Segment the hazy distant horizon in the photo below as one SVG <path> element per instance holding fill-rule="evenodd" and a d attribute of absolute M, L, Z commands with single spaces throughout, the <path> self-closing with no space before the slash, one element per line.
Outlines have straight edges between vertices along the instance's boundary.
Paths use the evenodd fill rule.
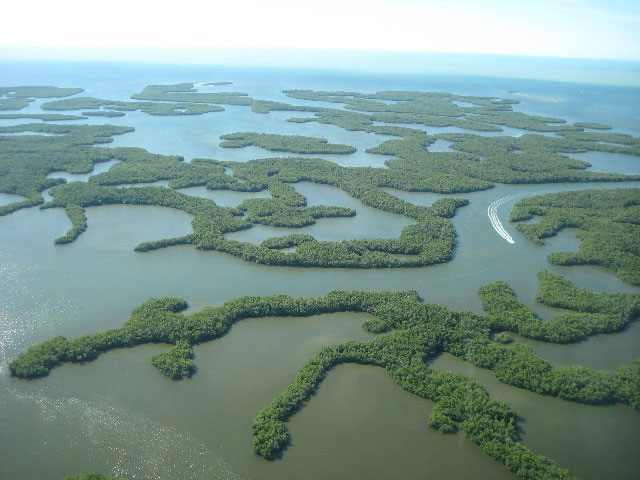
<path fill-rule="evenodd" d="M 148 64 L 229 66 L 320 69 L 372 73 L 430 75 L 470 75 L 486 77 L 517 78 L 601 85 L 640 87 L 640 61 L 629 60 L 464 53 L 433 52 L 384 51 L 345 49 L 274 48 L 134 48 L 121 49 L 95 48 L 76 48 L 70 49 L 30 47 L 10 48 L 0 46 L 0 62 L 41 61 L 143 63 Z"/>
<path fill-rule="evenodd" d="M 178 4 L 165 0 L 112 0 L 108 2 L 22 0 L 4 5 L 3 13 L 9 20 L 0 32 L 0 48 L 54 48 L 75 50 L 79 45 L 87 49 L 115 48 L 135 50 L 141 48 L 173 48 L 185 50 L 196 48 L 318 48 L 385 51 L 440 52 L 623 59 L 640 61 L 640 4 L 635 0 L 540 0 L 533 2 L 515 2 L 510 0 L 326 0 L 319 2 L 300 0 L 236 0 L 232 2 L 210 2 L 203 0 L 184 0 Z"/>

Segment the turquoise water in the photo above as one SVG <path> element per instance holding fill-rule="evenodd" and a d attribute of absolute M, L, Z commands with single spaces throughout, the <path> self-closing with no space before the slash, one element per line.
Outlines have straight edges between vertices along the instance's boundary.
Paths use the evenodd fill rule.
<path fill-rule="evenodd" d="M 266 462 L 252 453 L 250 430 L 251 419 L 289 383 L 300 365 L 322 345 L 371 338 L 360 327 L 365 315 L 341 314 L 299 319 L 244 320 L 223 339 L 195 347 L 198 372 L 192 379 L 176 382 L 166 379 L 151 365 L 150 358 L 167 347 L 158 344 L 111 352 L 86 365 L 66 365 L 40 381 L 24 381 L 9 377 L 6 364 L 21 350 L 57 334 L 71 337 L 122 325 L 132 309 L 150 297 L 175 296 L 187 299 L 193 311 L 241 296 L 285 293 L 295 296 L 319 296 L 335 289 L 416 289 L 425 300 L 457 309 L 481 311 L 477 287 L 499 279 L 509 282 L 521 298 L 547 319 L 559 311 L 535 304 L 536 273 L 544 267 L 586 288 L 603 291 L 639 292 L 602 267 L 556 267 L 545 260 L 548 252 L 578 249 L 574 232 L 568 229 L 541 246 L 529 242 L 508 221 L 509 209 L 518 198 L 558 191 L 640 185 L 636 184 L 500 185 L 494 189 L 457 196 L 471 200 L 453 219 L 459 243 L 452 262 L 420 269 L 368 270 L 278 268 L 252 264 L 222 253 L 198 251 L 187 245 L 139 254 L 132 249 L 141 242 L 182 235 L 191 232 L 191 217 L 183 212 L 160 207 L 116 206 L 88 208 L 88 229 L 74 244 L 54 246 L 53 239 L 64 234 L 71 224 L 62 210 L 31 208 L 0 218 L 0 266 L 4 281 L 0 301 L 0 477 L 10 479 L 59 479 L 62 475 L 89 469 L 144 479 L 195 478 L 263 479 L 300 478 L 515 478 L 460 434 L 445 437 L 425 425 L 432 403 L 404 392 L 381 369 L 349 365 L 334 369 L 308 404 L 290 422 L 293 444 L 278 462 Z M 117 64 L 14 64 L 0 68 L 0 85 L 41 84 L 85 87 L 88 95 L 124 101 L 150 83 L 228 80 L 236 83 L 216 90 L 243 91 L 254 97 L 298 103 L 279 92 L 288 88 L 370 91 L 381 89 L 416 89 L 503 96 L 511 89 L 522 102 L 515 109 L 531 113 L 612 124 L 617 131 L 640 135 L 640 89 L 467 76 L 380 75 L 322 71 Z M 477 379 L 496 397 L 512 403 L 523 419 L 523 439 L 534 451 L 548 455 L 583 478 L 635 478 L 639 470 L 640 414 L 625 406 L 589 407 L 541 396 L 497 383 L 493 374 L 444 355 L 433 362 L 434 367 L 461 371 Z M 226 111 L 191 117 L 153 117 L 136 111 L 113 119 L 92 118 L 83 123 L 109 123 L 134 126 L 137 131 L 118 137 L 113 145 L 145 147 L 153 152 L 241 161 L 275 155 L 261 148 L 221 149 L 218 136 L 239 130 L 321 136 L 357 147 L 356 154 L 322 156 L 343 165 L 382 166 L 387 157 L 364 152 L 385 139 L 372 134 L 348 132 L 333 126 L 287 123 L 291 113 L 254 114 L 246 107 L 225 107 Z M 411 220 L 367 207 L 336 188 L 304 183 L 294 185 L 310 203 L 352 207 L 359 213 L 353 218 L 323 219 L 301 230 L 258 226 L 229 236 L 256 242 L 274 234 L 309 233 L 326 240 L 395 236 Z M 640 329 L 636 323 L 621 333 L 597 336 L 577 345 L 561 346 L 525 341 L 556 365 L 578 363 L 609 370 L 640 356 Z M 640 174 L 640 159 L 601 153 L 586 156 L 593 170 Z M 213 192 L 200 187 L 182 190 L 233 207 L 246 198 L 265 197 L 269 193 Z M 498 207 L 498 216 L 515 243 L 506 243 L 492 228 L 486 213 L 490 203 L 507 196 L 515 197 Z M 415 204 L 429 205 L 442 195 L 387 190 Z M 50 174 L 73 181 L 86 181 L 90 175 Z M 24 110 L 37 113 L 42 99 Z M 15 199 L 1 194 L 0 205 Z M 112 165 L 99 164 L 92 175 Z M 455 131 L 422 127 L 428 132 Z M 21 122 L 0 120 L 2 126 Z"/>

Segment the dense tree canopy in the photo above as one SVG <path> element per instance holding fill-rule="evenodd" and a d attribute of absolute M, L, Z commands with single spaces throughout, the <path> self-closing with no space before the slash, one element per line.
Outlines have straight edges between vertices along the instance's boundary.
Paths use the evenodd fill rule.
<path fill-rule="evenodd" d="M 301 105 L 255 99 L 241 92 L 200 92 L 192 82 L 172 85 L 149 85 L 130 102 L 86 97 L 73 97 L 44 103 L 43 110 L 87 110 L 82 116 L 122 116 L 124 111 L 140 110 L 153 115 L 191 115 L 224 110 L 219 105 L 245 106 L 263 115 L 272 111 L 311 112 L 313 117 L 291 118 L 289 122 L 313 122 L 394 137 L 367 151 L 389 156 L 385 168 L 344 167 L 320 158 L 270 158 L 241 162 L 196 159 L 186 163 L 182 157 L 154 154 L 139 148 L 104 148 L 115 137 L 134 129 L 111 125 L 32 124 L 0 127 L 0 193 L 18 194 L 25 199 L 0 207 L 0 215 L 43 203 L 42 191 L 50 188 L 52 200 L 41 208 L 65 208 L 72 228 L 55 243 L 72 243 L 87 227 L 86 208 L 106 204 L 153 205 L 178 209 L 193 216 L 193 232 L 184 236 L 139 244 L 135 250 L 144 251 L 181 244 L 225 252 L 247 261 L 271 265 L 362 268 L 415 267 L 450 261 L 457 236 L 450 219 L 468 200 L 443 198 L 429 207 L 415 205 L 386 192 L 383 188 L 444 193 L 460 193 L 488 189 L 499 183 L 591 182 L 638 180 L 640 176 L 592 172 L 587 162 L 566 157 L 567 153 L 598 151 L 640 156 L 640 138 L 608 131 L 608 125 L 529 115 L 513 111 L 514 100 L 430 92 L 386 91 L 371 93 L 286 90 L 288 97 L 316 103 Z M 161 373 L 176 380 L 196 374 L 193 346 L 225 335 L 238 320 L 274 316 L 302 317 L 334 312 L 366 312 L 373 316 L 362 327 L 376 335 L 372 341 L 325 346 L 304 364 L 289 386 L 257 415 L 253 424 L 254 450 L 267 460 L 277 458 L 290 442 L 286 422 L 305 404 L 330 369 L 343 362 L 381 366 L 404 389 L 435 402 L 427 423 L 445 434 L 461 430 L 486 453 L 525 479 L 569 479 L 569 473 L 545 457 L 532 453 L 519 439 L 517 414 L 508 404 L 492 399 L 480 385 L 459 374 L 437 371 L 429 365 L 443 351 L 493 372 L 499 381 L 537 393 L 589 404 L 626 403 L 640 410 L 640 360 L 609 373 L 578 366 L 556 368 L 519 341 L 511 333 L 546 342 L 569 344 L 597 334 L 619 332 L 639 315 L 640 294 L 595 293 L 577 287 L 561 277 L 545 271 L 539 273 L 537 302 L 569 311 L 543 323 L 506 283 L 497 281 L 479 289 L 485 315 L 453 310 L 420 301 L 416 292 L 336 291 L 319 298 L 243 297 L 187 315 L 185 300 L 170 298 L 151 299 L 136 308 L 124 326 L 73 339 L 58 336 L 29 348 L 9 364 L 12 375 L 23 378 L 43 377 L 61 363 L 90 361 L 109 350 L 150 343 L 168 344 L 169 348 L 151 359 Z M 639 286 L 640 188 L 559 193 L 520 200 L 511 215 L 521 232 L 537 243 L 567 227 L 579 229 L 580 251 L 550 254 L 549 261 L 559 264 L 595 264 L 612 268 L 624 281 Z M 310 206 L 292 184 L 304 181 L 337 187 L 370 207 L 406 216 L 413 221 L 395 238 L 322 242 L 304 233 L 269 238 L 260 244 L 230 240 L 226 234 L 261 225 L 296 228 L 309 225 L 322 218 L 356 216 L 355 210 L 336 206 Z M 241 148 L 250 145 L 289 153 L 352 153 L 355 148 L 316 137 L 240 132 L 221 136 L 223 147 Z M 0 87 L 0 110 L 24 108 L 35 98 L 72 96 L 83 89 L 47 87 Z M 271 197 L 247 199 L 236 208 L 220 207 L 210 200 L 181 193 L 178 189 L 191 186 L 248 192 L 269 191 Z M 458 128 L 478 132 L 499 132 L 505 127 L 535 132 L 516 137 L 453 133 L 429 135 L 422 126 Z M 90 173 L 97 162 L 118 161 L 109 171 L 91 177 L 88 182 L 69 182 L 47 176 L 53 172 Z M 84 118 L 74 114 L 2 114 L 5 119 L 72 120 Z M 432 152 L 428 149 L 438 139 L 450 142 L 451 152 Z M 168 180 L 169 188 L 153 186 L 119 187 Z M 90 473 L 68 478 L 98 480 L 110 477 Z M 521 223 L 536 216 L 542 217 L 539 223 Z M 201 86 L 222 86 L 231 82 L 212 82 Z"/>
<path fill-rule="evenodd" d="M 82 474 L 67 476 L 62 480 L 121 480 L 127 480 L 123 477 L 116 477 L 94 472 L 87 472 Z"/>
<path fill-rule="evenodd" d="M 340 154 L 346 154 L 355 152 L 355 148 L 351 146 L 342 144 L 330 144 L 327 139 L 315 137 L 310 137 L 295 135 L 281 135 L 250 132 L 239 132 L 225 135 L 219 137 L 224 141 L 219 145 L 225 148 L 239 148 L 249 146 L 257 146 L 272 151 L 278 151 L 296 153 L 321 154 L 325 153 Z"/>
<path fill-rule="evenodd" d="M 480 367 L 491 369 L 499 381 L 538 393 L 589 404 L 627 403 L 640 410 L 640 358 L 634 365 L 607 372 L 581 367 L 555 368 L 524 344 L 505 341 L 505 332 L 511 332 L 553 343 L 571 343 L 598 333 L 619 331 L 640 312 L 640 296 L 589 292 L 576 287 L 561 277 L 541 271 L 538 298 L 541 303 L 575 310 L 548 323 L 542 323 L 528 307 L 518 300 L 508 284 L 498 282 L 482 287 L 480 291 L 486 315 L 455 311 L 419 301 L 416 292 L 381 292 L 337 291 L 320 298 L 293 298 L 283 294 L 266 297 L 244 297 L 188 315 L 181 313 L 188 306 L 184 300 L 170 298 L 152 299 L 137 307 L 123 327 L 73 339 L 58 336 L 34 346 L 18 356 L 10 365 L 11 374 L 25 378 L 47 375 L 53 367 L 65 362 L 82 362 L 95 359 L 101 352 L 146 343 L 167 343 L 173 345 L 168 351 L 152 357 L 153 364 L 164 374 L 175 380 L 195 373 L 192 345 L 224 336 L 241 319 L 275 316 L 303 317 L 333 312 L 366 312 L 373 316 L 362 327 L 379 335 L 369 342 L 352 342 L 320 348 L 301 368 L 290 385 L 267 407 L 259 413 L 253 424 L 255 452 L 268 459 L 275 459 L 290 443 L 286 421 L 299 410 L 317 388 L 330 369 L 343 362 L 382 366 L 405 390 L 437 402 L 429 415 L 429 425 L 445 433 L 462 430 L 488 454 L 524 478 L 569 478 L 568 472 L 544 457 L 532 453 L 519 441 L 516 412 L 507 404 L 492 399 L 480 385 L 459 374 L 438 371 L 429 367 L 430 360 L 446 351 Z"/>
<path fill-rule="evenodd" d="M 82 88 L 64 88 L 52 86 L 18 86 L 14 87 L 0 87 L 0 97 L 5 97 L 0 99 L 0 110 L 20 110 L 26 107 L 36 98 L 51 98 L 66 97 L 80 93 L 84 91 Z"/>
<path fill-rule="evenodd" d="M 564 228 L 578 228 L 577 236 L 581 241 L 578 252 L 551 253 L 548 258 L 551 263 L 562 265 L 600 265 L 614 270 L 620 279 L 633 285 L 640 285 L 640 188 L 626 188 L 622 189 L 590 190 L 564 192 L 526 198 L 518 201 L 514 206 L 511 213 L 511 221 L 518 222 L 531 219 L 535 216 L 540 217 L 539 223 L 517 223 L 517 229 L 536 243 L 542 243 L 544 239 L 555 235 Z"/>

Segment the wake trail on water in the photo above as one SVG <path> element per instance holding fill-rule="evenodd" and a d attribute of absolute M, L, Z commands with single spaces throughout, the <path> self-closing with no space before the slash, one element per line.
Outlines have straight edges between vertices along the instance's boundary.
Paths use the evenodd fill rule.
<path fill-rule="evenodd" d="M 497 208 L 504 203 L 518 196 L 519 195 L 512 195 L 507 197 L 502 198 L 491 203 L 488 208 L 487 213 L 492 226 L 497 233 L 509 243 L 514 244 L 515 242 L 508 232 L 506 231 L 497 215 Z"/>

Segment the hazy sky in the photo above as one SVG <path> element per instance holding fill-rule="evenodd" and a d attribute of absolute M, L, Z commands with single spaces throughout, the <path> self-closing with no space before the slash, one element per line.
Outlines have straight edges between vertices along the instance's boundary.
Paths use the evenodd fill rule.
<path fill-rule="evenodd" d="M 5 3 L 2 8 L 4 20 L 0 35 L 0 45 L 4 52 L 44 47 L 43 52 L 59 51 L 68 54 L 78 47 L 106 49 L 183 47 L 250 48 L 322 48 L 482 53 L 640 60 L 640 0 L 314 0 L 207 0 L 115 0 L 103 1 L 81 0 L 18 0 Z"/>

